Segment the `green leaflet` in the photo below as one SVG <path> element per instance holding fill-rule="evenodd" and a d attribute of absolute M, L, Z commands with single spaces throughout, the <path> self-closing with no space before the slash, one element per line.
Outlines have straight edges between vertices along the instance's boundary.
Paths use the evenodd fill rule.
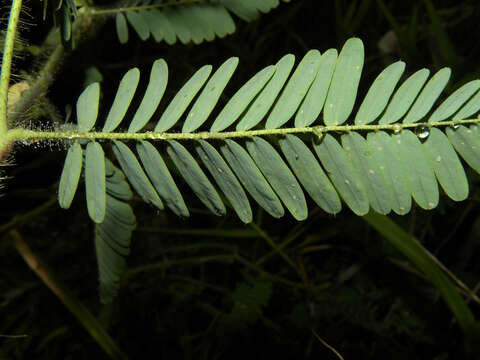
<path fill-rule="evenodd" d="M 97 228 L 102 228 L 96 231 L 95 244 L 97 259 L 99 274 L 99 287 L 100 303 L 107 304 L 113 302 L 113 301 L 117 294 L 120 286 L 120 279 L 126 269 L 125 255 L 119 252 L 115 246 L 115 244 L 108 235 L 107 231 L 114 229 L 115 224 L 104 225 L 97 225 Z"/>
<path fill-rule="evenodd" d="M 333 74 L 338 54 L 336 49 L 329 49 L 322 55 L 317 73 L 314 80 L 297 113 L 295 120 L 295 127 L 305 127 L 311 125 L 318 117 L 323 107 Z"/>
<path fill-rule="evenodd" d="M 385 113 L 379 121 L 379 124 L 390 124 L 397 121 L 406 114 L 415 99 L 428 78 L 430 71 L 427 69 L 421 69 L 414 73 L 407 80 L 406 79 L 395 93 L 386 110 Z"/>
<path fill-rule="evenodd" d="M 62 6 L 59 13 L 61 13 L 57 16 L 61 17 L 60 24 L 62 34 L 62 38 L 64 42 L 68 42 L 71 40 L 72 30 L 72 23 L 71 23 L 69 11 L 67 6 Z"/>
<path fill-rule="evenodd" d="M 374 121 L 384 110 L 393 93 L 398 82 L 405 69 L 405 62 L 399 61 L 390 65 L 381 72 L 374 81 L 368 91 L 356 115 L 354 123 L 357 125 L 368 124 Z"/>
<path fill-rule="evenodd" d="M 350 38 L 343 47 L 339 55 L 326 101 L 324 112 L 324 121 L 326 125 L 338 125 L 343 124 L 351 113 L 354 105 L 364 61 L 364 49 L 362 41 L 357 38 Z"/>
<path fill-rule="evenodd" d="M 97 118 L 98 112 L 100 91 L 100 87 L 99 83 L 93 83 L 86 88 L 79 97 L 76 105 L 78 126 L 79 130 L 87 132 L 91 130 L 95 123 Z"/>
<path fill-rule="evenodd" d="M 111 196 L 107 196 L 107 213 L 104 221 L 97 228 L 97 230 L 110 248 L 119 256 L 124 257 L 130 254 L 130 244 L 132 231 L 136 226 L 136 219 L 131 207 L 126 203 L 118 200 Z M 112 272 L 122 272 L 124 269 L 117 269 Z"/>
<path fill-rule="evenodd" d="M 220 5 L 210 4 L 202 9 L 203 18 L 211 25 L 216 35 L 221 38 L 225 37 L 226 35 L 233 34 L 235 30 L 235 24 L 233 20 L 230 15 L 224 7 Z"/>
<path fill-rule="evenodd" d="M 357 133 L 353 132 L 342 135 L 341 139 L 343 147 L 346 151 L 353 165 L 356 169 L 359 176 L 362 180 L 368 196 L 370 205 L 374 210 L 381 214 L 388 214 L 391 210 L 390 200 L 391 196 L 386 185 L 385 180 L 382 174 L 378 169 L 372 155 L 373 155 L 364 138 Z"/>
<path fill-rule="evenodd" d="M 114 197 L 107 195 L 106 199 L 107 209 L 105 220 L 100 224 L 96 224 L 95 235 L 95 246 L 99 271 L 100 288 L 99 289 L 101 303 L 111 303 L 118 292 L 120 278 L 126 267 L 125 257 L 130 253 L 130 242 L 132 232 L 136 225 L 136 220 L 131 207 L 127 204 L 114 198 Z"/>
<path fill-rule="evenodd" d="M 196 150 L 200 158 L 213 177 L 241 220 L 245 223 L 250 223 L 252 220 L 252 211 L 247 197 L 242 187 L 232 171 L 214 147 L 204 140 L 199 140 Z"/>
<path fill-rule="evenodd" d="M 420 94 L 410 110 L 409 111 L 403 121 L 404 124 L 412 123 L 416 122 L 422 119 L 428 113 L 439 96 L 445 87 L 449 79 L 452 71 L 448 68 L 443 68 L 437 72 L 427 83 Z"/>
<path fill-rule="evenodd" d="M 108 158 L 105 158 L 106 178 L 106 193 L 118 199 L 128 201 L 134 196 L 129 185 L 125 178 L 123 172 L 115 166 L 113 164 Z"/>
<path fill-rule="evenodd" d="M 204 39 L 207 41 L 213 41 L 215 38 L 215 27 L 216 21 L 208 21 L 211 20 L 206 17 L 212 7 L 212 4 L 196 4 L 196 6 L 193 6 L 191 10 L 193 15 L 198 20 L 201 27 L 204 33 Z"/>
<path fill-rule="evenodd" d="M 142 17 L 141 13 L 139 13 L 135 11 L 127 11 L 126 13 L 126 17 L 128 21 L 132 26 L 142 41 L 144 41 L 148 39 L 149 38 L 150 32 L 147 24 L 144 18 Z"/>
<path fill-rule="evenodd" d="M 154 10 L 158 11 L 158 9 L 152 9 L 148 10 L 140 10 L 139 13 L 145 21 L 146 25 L 149 29 L 149 30 L 153 37 L 156 42 L 161 42 L 164 38 L 164 29 L 163 31 L 164 26 L 161 22 L 157 21 L 157 17 L 155 12 L 149 10 Z"/>
<path fill-rule="evenodd" d="M 174 30 L 175 34 L 182 44 L 186 44 L 190 42 L 192 37 L 191 33 L 189 29 L 186 25 L 179 12 L 178 9 L 173 10 L 169 8 L 164 8 L 163 13 L 166 17 Z"/>
<path fill-rule="evenodd" d="M 163 39 L 169 45 L 173 45 L 176 41 L 176 37 L 175 32 L 167 17 L 159 10 L 154 8 L 154 9 L 147 10 L 141 11 L 142 15 L 147 23 L 153 36 L 155 41 L 159 42 Z"/>
<path fill-rule="evenodd" d="M 100 223 L 104 220 L 106 205 L 105 161 L 105 159 L 103 150 L 100 144 L 96 142 L 89 142 L 87 145 L 85 155 L 85 176 L 86 194 L 88 214 L 94 223 Z"/>
<path fill-rule="evenodd" d="M 248 22 L 255 20 L 259 15 L 255 5 L 251 0 L 240 1 L 236 0 L 220 0 L 220 3 L 240 18 Z"/>
<path fill-rule="evenodd" d="M 125 181 L 125 177 L 122 171 L 115 166 L 108 158 L 105 158 L 106 178 L 107 181 L 113 184 L 120 183 L 124 181 Z"/>
<path fill-rule="evenodd" d="M 106 183 L 106 193 L 117 198 L 126 201 L 131 199 L 133 195 L 129 185 L 125 180 L 120 182 L 113 182 L 109 181 L 109 179 L 107 176 Z"/>
<path fill-rule="evenodd" d="M 480 91 L 479 91 L 457 112 L 453 118 L 453 120 L 460 120 L 465 119 L 472 115 L 476 113 L 480 110 Z"/>
<path fill-rule="evenodd" d="M 60 207 L 67 209 L 69 208 L 76 192 L 82 168 L 82 160 L 83 152 L 79 143 L 75 142 L 69 149 L 65 161 L 60 180 L 58 194 L 58 200 Z"/>
<path fill-rule="evenodd" d="M 445 134 L 440 130 L 436 128 L 430 129 L 430 134 L 423 146 L 426 150 L 430 163 L 440 184 L 447 195 L 452 199 L 456 201 L 466 200 L 469 190 L 468 185 L 468 181 L 462 165 L 453 147 L 448 140 Z"/>
<path fill-rule="evenodd" d="M 136 145 L 137 151 L 146 171 L 154 186 L 157 192 L 164 200 L 168 208 L 170 208 L 177 216 L 187 217 L 189 216 L 189 212 L 184 202 L 183 198 L 161 156 L 154 146 L 150 143 L 146 141 L 142 141 Z"/>
<path fill-rule="evenodd" d="M 109 112 L 102 131 L 109 132 L 114 131 L 118 126 L 122 120 L 128 108 L 136 90 L 139 80 L 140 73 L 138 68 L 133 68 L 126 73 L 120 82 L 115 98 Z"/>
<path fill-rule="evenodd" d="M 348 157 L 345 151 L 331 135 L 327 134 L 317 141 L 314 141 L 313 145 L 316 152 L 329 176 L 330 179 L 345 202 L 356 215 L 365 215 L 369 209 L 369 203 L 367 194 L 363 183 Z"/>
<path fill-rule="evenodd" d="M 450 141 L 453 145 L 456 150 L 468 164 L 471 167 L 480 174 L 480 132 L 477 125 L 473 125 L 468 128 L 464 126 L 460 126 L 455 130 L 449 127 L 447 128 L 446 132 Z"/>
<path fill-rule="evenodd" d="M 253 99 L 262 89 L 275 72 L 275 66 L 268 66 L 256 74 L 239 89 L 229 100 L 215 120 L 210 129 L 211 132 L 220 132 L 227 128 L 238 119 Z"/>
<path fill-rule="evenodd" d="M 237 124 L 236 129 L 239 131 L 246 131 L 256 126 L 268 112 L 287 79 L 293 67 L 296 58 L 291 54 L 287 54 L 280 59 L 275 66 L 275 73 L 254 101 L 249 107 L 246 113 Z"/>
<path fill-rule="evenodd" d="M 128 27 L 127 22 L 123 13 L 117 11 L 115 21 L 116 19 L 116 29 L 118 38 L 121 44 L 126 44 L 128 41 Z"/>
<path fill-rule="evenodd" d="M 408 182 L 414 199 L 421 208 L 428 210 L 437 206 L 439 199 L 439 194 L 437 182 L 432 168 L 429 162 L 426 154 L 417 136 L 408 130 L 404 130 L 399 135 L 392 135 L 396 151 L 405 170 L 404 172 Z"/>
<path fill-rule="evenodd" d="M 181 20 L 189 30 L 191 35 L 191 39 L 194 44 L 199 44 L 207 38 L 208 34 L 207 28 L 204 26 L 203 22 L 200 17 L 199 19 L 193 11 L 194 8 L 196 8 L 196 5 L 186 5 L 176 9 L 178 13 Z M 212 33 L 212 40 L 213 38 L 213 31 Z"/>
<path fill-rule="evenodd" d="M 111 303 L 117 294 L 119 285 L 119 273 L 114 273 L 111 269 L 116 267 L 125 268 L 125 260 L 117 254 L 112 251 L 108 246 L 101 245 L 104 241 L 99 232 L 97 231 L 95 238 L 96 252 L 96 256 L 99 272 L 99 279 L 100 287 L 99 285 L 100 301 L 103 303 Z M 112 261 L 116 259 L 116 262 Z"/>
<path fill-rule="evenodd" d="M 279 0 L 257 0 L 256 2 L 256 6 L 258 10 L 264 13 L 268 13 L 271 10 L 279 5 Z"/>
<path fill-rule="evenodd" d="M 382 172 L 390 197 L 390 203 L 394 212 L 400 215 L 405 215 L 411 210 L 411 194 L 405 174 L 405 170 L 402 163 L 398 157 L 391 137 L 383 131 L 377 131 L 368 133 L 367 140 L 373 159 L 377 165 L 377 171 Z"/>
<path fill-rule="evenodd" d="M 319 50 L 310 50 L 304 57 L 299 64 L 283 90 L 278 100 L 267 119 L 265 128 L 269 129 L 274 128 L 279 128 L 289 120 L 295 113 L 306 94 L 312 83 L 320 65 L 321 57 Z"/>
<path fill-rule="evenodd" d="M 284 214 L 284 210 L 280 201 L 252 159 L 242 147 L 232 140 L 227 139 L 223 145 L 221 145 L 220 150 L 222 154 L 230 166 L 237 176 L 239 180 L 247 191 L 257 202 L 265 210 L 272 216 L 276 218 L 281 218 Z"/>
<path fill-rule="evenodd" d="M 238 64 L 239 59 L 236 57 L 232 57 L 223 63 L 219 68 L 212 76 L 207 83 L 187 116 L 183 125 L 182 132 L 193 132 L 204 123 L 217 103 L 222 92 L 229 81 Z"/>
<path fill-rule="evenodd" d="M 441 121 L 446 119 L 452 115 L 469 100 L 472 95 L 480 88 L 480 80 L 473 80 L 464 85 L 451 94 L 447 99 L 443 101 L 441 105 L 436 109 L 430 117 L 428 121 L 429 122 Z"/>
<path fill-rule="evenodd" d="M 213 41 L 215 37 L 215 32 L 213 28 L 212 23 L 207 21 L 208 20 L 204 17 L 206 7 L 207 8 L 211 6 L 208 4 L 195 4 L 191 6 L 186 8 L 190 21 L 196 22 L 196 27 L 200 29 L 199 33 L 202 33 L 202 37 L 201 42 L 204 40 L 209 41 Z"/>
<path fill-rule="evenodd" d="M 104 304 L 112 303 L 117 294 L 120 283 L 120 278 L 121 274 L 126 267 L 126 263 L 124 258 L 113 250 L 106 244 L 101 232 L 97 230 L 95 238 L 96 252 L 99 274 L 99 288 L 100 302 Z M 115 270 L 117 269 L 123 269 L 121 270 Z"/>
<path fill-rule="evenodd" d="M 107 206 L 108 218 L 107 220 L 115 221 L 118 225 L 123 228 L 133 230 L 136 226 L 136 219 L 132 209 L 130 205 L 123 201 L 119 200 L 112 196 L 108 196 L 106 204 Z M 122 236 L 117 236 L 116 239 Z"/>
<path fill-rule="evenodd" d="M 225 207 L 216 190 L 208 179 L 195 160 L 191 155 L 182 145 L 175 141 L 168 141 L 167 152 L 184 179 L 205 206 L 217 216 L 225 215 L 226 211 Z"/>
<path fill-rule="evenodd" d="M 341 208 L 341 202 L 336 191 L 321 167 L 318 161 L 302 140 L 293 135 L 287 135 L 279 140 L 279 145 L 291 168 L 305 189 L 316 203 L 324 210 L 328 213 L 333 214 L 340 212 Z"/>
<path fill-rule="evenodd" d="M 178 121 L 194 97 L 208 78 L 212 69 L 212 65 L 205 65 L 196 72 L 184 85 L 177 93 L 164 112 L 155 128 L 154 132 L 164 132 L 170 129 Z"/>
<path fill-rule="evenodd" d="M 306 219 L 308 215 L 308 211 L 305 198 L 302 189 L 291 171 L 273 147 L 265 140 L 259 137 L 254 137 L 246 142 L 247 149 L 250 155 L 267 180 L 295 219 L 300 220 Z"/>
<path fill-rule="evenodd" d="M 108 241 L 108 244 L 110 248 L 117 256 L 122 258 L 130 254 L 130 247 L 131 236 L 132 232 L 135 227 L 135 224 L 127 224 L 123 221 L 119 221 L 118 219 L 108 216 L 102 224 L 100 232 L 104 239 Z M 123 202 L 119 202 L 118 205 L 122 205 L 131 211 L 131 209 L 129 205 Z M 121 273 L 124 269 L 119 269 L 113 272 Z M 108 202 L 111 203 L 113 197 L 108 197 Z M 112 210 L 110 205 L 109 210 Z"/>
<path fill-rule="evenodd" d="M 168 77 L 168 68 L 166 63 L 162 58 L 154 62 L 151 72 L 147 89 L 141 103 L 138 108 L 128 129 L 128 132 L 136 132 L 142 129 L 149 120 L 155 111 L 162 98 L 167 85 Z"/>
<path fill-rule="evenodd" d="M 108 242 L 108 246 L 113 250 L 119 255 L 124 256 L 128 256 L 130 253 L 130 247 L 123 245 L 123 237 L 127 237 L 128 232 L 126 232 L 124 228 L 116 226 L 112 221 L 108 220 L 101 223 L 104 225 L 97 229 L 97 234 L 101 236 L 102 240 Z M 131 236 L 129 236 L 128 239 L 129 241 Z M 115 235 L 121 235 L 119 237 Z"/>
<path fill-rule="evenodd" d="M 126 145 L 119 141 L 114 141 L 112 149 L 120 165 L 126 176 L 137 193 L 141 196 L 144 201 L 153 205 L 163 211 L 163 204 L 157 193 L 141 167 L 135 156 L 130 149 Z"/>
<path fill-rule="evenodd" d="M 87 86 L 92 84 L 96 82 L 101 83 L 104 79 L 102 74 L 97 67 L 93 66 L 91 66 L 85 70 L 84 83 L 83 81 L 84 86 Z M 66 118 L 64 122 L 68 122 Z"/>

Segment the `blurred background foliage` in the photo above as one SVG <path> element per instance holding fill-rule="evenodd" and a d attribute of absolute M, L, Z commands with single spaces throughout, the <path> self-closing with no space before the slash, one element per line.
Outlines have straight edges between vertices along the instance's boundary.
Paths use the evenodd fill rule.
<path fill-rule="evenodd" d="M 8 176 L 0 205 L 0 229 L 4 235 L 0 245 L 0 359 L 70 359 L 109 358 L 98 344 L 20 257 L 5 229 L 17 228 L 21 237 L 48 266 L 55 279 L 100 321 L 124 353 L 133 359 L 168 358 L 178 359 L 295 358 L 338 359 L 327 343 L 346 359 L 476 359 L 478 355 L 427 278 L 386 242 L 364 220 L 345 210 L 333 218 L 310 203 L 310 217 L 300 224 L 289 216 L 277 221 L 257 208 L 254 223 L 246 227 L 232 214 L 221 219 L 208 214 L 189 191 L 184 192 L 192 205 L 190 219 L 180 219 L 168 212 L 157 213 L 140 200 L 132 201 L 139 225 L 132 238 L 132 252 L 117 301 L 107 307 L 98 303 L 97 274 L 93 242 L 93 224 L 88 220 L 83 193 L 78 194 L 70 211 L 60 210 L 54 200 L 64 155 L 63 146 L 53 145 L 40 150 L 17 146 L 14 165 L 5 170 Z M 295 0 L 250 23 L 236 19 L 236 34 L 199 45 L 165 44 L 131 38 L 126 46 L 118 43 L 112 18 L 106 21 L 91 40 L 81 44 L 66 58 L 42 108 L 47 110 L 30 126 L 47 128 L 56 120 L 65 118 L 65 106 L 73 103 L 87 83 L 103 79 L 103 104 L 111 103 L 119 77 L 134 65 L 147 73 L 154 59 L 164 58 L 169 65 L 170 79 L 168 99 L 194 71 L 207 62 L 216 66 L 232 55 L 241 60 L 234 79 L 240 85 L 252 74 L 290 52 L 300 58 L 310 49 L 340 48 L 349 36 L 359 36 L 365 44 L 367 58 L 360 90 L 365 92 L 370 81 L 388 64 L 399 59 L 406 61 L 408 74 L 424 67 L 434 70 L 447 65 L 454 69 L 449 92 L 471 79 L 480 77 L 480 7 L 476 0 L 438 0 L 408 1 L 372 0 Z M 395 222 L 416 238 L 474 291 L 480 288 L 480 197 L 479 176 L 470 172 L 470 199 L 458 204 L 443 197 L 437 210 L 426 212 L 417 208 L 404 217 L 392 216 Z M 26 80 L 40 68 L 50 46 L 43 42 L 52 27 L 52 19 L 42 20 L 42 3 L 31 0 L 25 3 L 18 56 L 15 62 L 15 73 Z M 471 310 L 479 316 L 479 303 L 470 301 Z M 113 1 L 103 0 L 96 4 L 112 6 Z M 226 96 L 233 94 L 235 86 L 228 86 Z"/>

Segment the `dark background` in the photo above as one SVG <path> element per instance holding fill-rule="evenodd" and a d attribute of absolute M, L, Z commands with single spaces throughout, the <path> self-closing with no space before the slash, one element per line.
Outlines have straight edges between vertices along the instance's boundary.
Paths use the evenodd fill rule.
<path fill-rule="evenodd" d="M 132 359 L 302 358 L 331 359 L 338 358 L 315 337 L 315 333 L 347 359 L 450 359 L 477 358 L 466 351 L 468 340 L 431 284 L 360 218 L 345 209 L 335 217 L 324 213 L 311 202 L 309 219 L 299 224 L 289 215 L 276 221 L 254 206 L 255 227 L 244 226 L 231 211 L 224 219 L 208 214 L 184 183 L 179 185 L 192 214 L 189 219 L 179 219 L 169 212 L 156 212 L 136 197 L 132 202 L 139 226 L 132 239 L 132 253 L 128 260 L 130 272 L 146 264 L 171 263 L 167 266 L 139 272 L 124 279 L 116 302 L 106 307 L 99 303 L 92 221 L 88 219 L 82 185 L 69 212 L 62 210 L 55 204 L 29 218 L 18 229 L 26 242 L 50 267 L 57 278 L 104 323 L 119 346 Z M 197 46 L 140 41 L 130 28 L 130 42 L 120 46 L 112 19 L 107 20 L 93 39 L 81 45 L 66 58 L 47 96 L 61 120 L 65 117 L 65 105 L 74 103 L 84 87 L 86 70 L 93 65 L 103 74 L 102 99 L 104 113 L 114 97 L 118 80 L 129 69 L 137 65 L 142 73 L 143 87 L 153 60 L 164 57 L 169 67 L 169 83 L 161 109 L 195 70 L 207 63 L 217 66 L 230 56 L 238 56 L 241 62 L 224 95 L 226 99 L 253 74 L 288 53 L 296 54 L 297 62 L 310 49 L 340 48 L 351 35 L 363 39 L 366 55 L 359 95 L 368 90 L 368 85 L 385 66 L 400 59 L 407 63 L 407 75 L 425 66 L 433 71 L 447 65 L 454 69 L 447 93 L 480 74 L 480 7 L 477 1 L 433 1 L 435 16 L 428 15 L 424 1 L 383 1 L 405 37 L 387 44 L 389 52 L 381 51 L 378 44 L 393 26 L 377 1 L 342 1 L 298 0 L 282 5 L 250 24 L 236 18 L 236 34 Z M 5 237 L 0 244 L 0 335 L 27 335 L 19 338 L 0 337 L 0 359 L 69 359 L 108 358 L 50 290 L 35 276 Z M 470 288 L 476 288 L 480 279 L 479 253 L 480 229 L 478 175 L 469 171 L 470 198 L 458 204 L 443 196 L 437 209 L 427 212 L 414 208 L 409 215 L 391 218 L 416 237 Z M 26 213 L 55 196 L 65 153 L 63 145 L 52 144 L 43 146 L 16 146 L 14 164 L 4 170 L 8 176 L 0 203 L 0 225 Z M 26 45 L 41 47 L 53 21 L 41 21 L 41 4 L 30 0 L 24 13 L 21 35 Z M 28 50 L 17 57 L 14 72 L 24 78 L 35 74 L 41 66 L 44 55 L 34 56 Z M 259 231 L 279 243 L 292 239 L 284 251 L 295 263 L 295 271 L 278 255 L 273 255 L 256 269 L 248 266 L 272 251 Z M 215 256 L 238 254 L 247 262 L 215 260 Z M 32 122 L 31 127 L 51 126 L 51 119 L 43 117 Z M 235 308 L 238 298 L 248 309 L 242 312 Z M 470 302 L 471 309 L 478 315 L 478 303 Z M 435 27 L 435 20 L 440 22 L 442 31 Z"/>

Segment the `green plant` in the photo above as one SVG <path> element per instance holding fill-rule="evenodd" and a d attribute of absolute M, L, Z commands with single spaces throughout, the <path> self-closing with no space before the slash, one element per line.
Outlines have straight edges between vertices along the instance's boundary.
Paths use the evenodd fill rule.
<path fill-rule="evenodd" d="M 474 331 L 475 319 L 447 278 L 417 243 L 405 241 L 412 238 L 379 214 L 408 214 L 412 209 L 412 198 L 421 209 L 430 210 L 438 206 L 440 197 L 439 184 L 446 197 L 456 201 L 466 200 L 469 192 L 468 178 L 459 156 L 476 172 L 480 172 L 480 135 L 478 131 L 480 103 L 480 80 L 470 81 L 457 89 L 441 103 L 436 105 L 450 77 L 450 69 L 443 68 L 430 78 L 428 69 L 418 70 L 399 85 L 406 63 L 399 61 L 389 66 L 375 79 L 365 97 L 359 102 L 357 93 L 364 62 L 363 43 L 357 38 L 350 38 L 339 53 L 333 48 L 324 52 L 310 49 L 293 72 L 294 56 L 289 54 L 255 74 L 223 105 L 222 93 L 236 70 L 239 60 L 233 57 L 224 62 L 212 75 L 212 65 L 202 66 L 162 108 L 161 101 L 167 88 L 168 72 L 167 63 L 160 58 L 153 63 L 146 90 L 137 109 L 130 109 L 141 75 L 137 68 L 130 69 L 123 77 L 104 122 L 99 120 L 101 91 L 99 83 L 89 84 L 76 101 L 77 125 L 62 124 L 52 131 L 34 130 L 23 127 L 8 128 L 6 103 L 13 36 L 20 5 L 18 0 L 14 5 L 5 47 L 0 92 L 0 153 L 4 159 L 15 142 L 37 143 L 53 140 L 69 146 L 59 186 L 58 199 L 61 208 L 70 208 L 84 170 L 87 212 L 95 225 L 95 245 L 100 275 L 100 295 L 102 302 L 110 303 L 116 295 L 126 265 L 124 257 L 130 252 L 130 238 L 137 221 L 128 201 L 133 197 L 129 183 L 143 200 L 159 210 L 167 208 L 180 217 L 189 217 L 189 206 L 178 186 L 178 179 L 185 181 L 203 204 L 215 215 L 226 215 L 226 208 L 232 208 L 243 223 L 251 223 L 254 216 L 248 195 L 272 217 L 279 218 L 285 214 L 284 206 L 297 221 L 305 220 L 309 215 L 305 193 L 326 213 L 335 215 L 341 211 L 342 202 L 358 216 L 363 216 L 430 277 L 447 301 L 465 332 Z M 143 41 L 151 32 L 157 42 L 164 38 L 169 45 L 178 37 L 182 43 L 213 40 L 212 33 L 221 37 L 232 32 L 231 19 L 223 6 L 248 21 L 259 14 L 254 3 L 229 0 L 211 4 L 193 4 L 162 12 L 135 7 L 116 12 L 85 7 L 78 16 L 93 16 L 115 12 L 118 37 L 123 44 L 129 37 L 123 13 Z M 196 17 L 214 8 L 220 11 L 223 17 L 208 13 L 222 25 L 200 32 L 209 25 Z M 71 39 L 69 11 L 62 10 L 65 18 L 62 39 L 68 43 Z M 297 267 L 267 235 L 265 240 L 293 267 Z M 160 105 L 161 110 L 158 122 L 142 133 Z M 160 16 L 170 24 L 161 29 L 154 26 Z M 119 168 L 104 153 L 110 145 Z M 279 1 L 264 1 L 266 12 Z M 123 121 L 127 122 L 128 131 L 116 131 Z M 239 314 L 236 301 L 231 316 Z M 238 295 L 249 290 L 241 284 Z M 56 7 L 71 6 L 71 2 L 60 3 Z M 134 143 L 138 156 L 128 147 Z M 257 303 L 266 304 L 269 294 Z M 169 4 L 162 2 L 155 6 L 162 7 Z M 355 103 L 361 104 L 353 114 Z"/>

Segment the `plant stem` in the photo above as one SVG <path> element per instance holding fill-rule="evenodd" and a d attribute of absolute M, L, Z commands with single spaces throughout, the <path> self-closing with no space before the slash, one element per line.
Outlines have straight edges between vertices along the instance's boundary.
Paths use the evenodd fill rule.
<path fill-rule="evenodd" d="M 16 31 L 22 4 L 22 0 L 13 0 L 8 23 L 6 37 L 3 52 L 2 66 L 0 78 L 0 154 L 2 149 L 2 141 L 1 139 L 8 129 L 7 122 L 7 109 L 8 91 L 10 78 L 11 66 L 13 54 Z"/>
<path fill-rule="evenodd" d="M 6 134 L 6 138 L 10 143 L 21 140 L 73 140 L 77 139 L 96 140 L 150 140 L 155 141 L 178 140 L 217 140 L 233 138 L 246 138 L 254 136 L 260 136 L 296 134 L 314 134 L 320 137 L 325 133 L 332 132 L 371 131 L 380 131 L 384 130 L 397 132 L 406 129 L 415 129 L 423 127 L 441 127 L 474 124 L 480 124 L 480 119 L 468 119 L 466 120 L 433 122 L 404 124 L 368 125 L 347 125 L 319 126 L 296 128 L 285 128 L 222 132 L 173 133 L 157 132 L 130 133 L 118 132 L 92 132 L 70 131 L 56 131 L 50 132 L 29 130 L 20 128 L 11 130 Z"/>
<path fill-rule="evenodd" d="M 16 120 L 26 112 L 34 102 L 40 98 L 48 89 L 55 78 L 55 75 L 59 69 L 59 64 L 63 59 L 65 52 L 62 44 L 58 43 L 40 72 L 38 76 L 28 90 L 24 92 L 12 111 L 10 116 L 9 123 L 16 123 Z"/>
<path fill-rule="evenodd" d="M 24 92 L 12 111 L 9 119 L 10 123 L 16 123 L 18 118 L 24 114 L 32 105 L 36 101 L 42 96 L 44 95 L 54 80 L 56 75 L 62 67 L 60 65 L 66 54 L 65 50 L 61 42 L 58 36 L 56 47 L 49 56 L 47 61 L 29 89 Z M 72 32 L 76 38 L 77 44 L 89 37 L 86 35 L 90 31 L 90 36 L 96 32 L 90 30 L 94 28 L 98 29 L 105 19 L 105 17 L 100 20 L 93 22 L 91 17 L 88 12 L 82 8 L 72 26 L 73 30 Z"/>
<path fill-rule="evenodd" d="M 24 91 L 20 99 L 12 110 L 8 113 L 8 123 L 13 124 L 17 124 L 19 118 L 25 114 L 31 106 L 45 94 L 61 68 L 60 63 L 64 58 L 66 52 L 58 37 L 57 44 L 37 77 L 30 86 L 28 90 Z M 106 19 L 105 16 L 96 18 L 95 23 L 87 10 L 80 8 L 78 16 L 72 26 L 78 43 L 93 36 L 95 32 L 103 23 Z M 6 102 L 5 105 L 5 110 L 0 112 L 0 161 L 7 156 L 11 148 L 12 143 L 21 139 L 19 138 L 11 137 L 8 129 L 6 113 Z M 3 104 L 3 100 L 6 100 L 6 94 L 8 91 L 8 80 L 6 86 L 4 79 L 4 69 L 2 66 L 2 74 L 1 85 L 6 87 L 4 96 L 0 91 L 0 104 Z M 14 0 L 14 4 L 22 2 L 20 0 Z M 9 24 L 9 35 L 11 29 Z M 7 50 L 8 41 L 5 46 Z M 5 51 L 4 58 L 8 52 Z"/>
<path fill-rule="evenodd" d="M 93 315 L 85 308 L 81 302 L 54 278 L 50 271 L 43 262 L 32 250 L 24 240 L 19 232 L 15 229 L 10 231 L 14 246 L 28 265 L 44 283 L 58 298 L 65 306 L 77 319 L 109 356 L 113 359 L 127 359 L 126 355 L 120 350 L 112 338 L 108 334 Z"/>
<path fill-rule="evenodd" d="M 284 259 L 286 263 L 292 267 L 296 273 L 300 275 L 299 271 L 296 265 L 295 264 L 288 256 L 270 236 L 259 226 L 254 223 L 251 223 L 250 225 L 262 238 L 266 240 L 267 244 L 274 249 L 274 252 Z M 258 262 L 257 265 L 259 265 Z"/>

